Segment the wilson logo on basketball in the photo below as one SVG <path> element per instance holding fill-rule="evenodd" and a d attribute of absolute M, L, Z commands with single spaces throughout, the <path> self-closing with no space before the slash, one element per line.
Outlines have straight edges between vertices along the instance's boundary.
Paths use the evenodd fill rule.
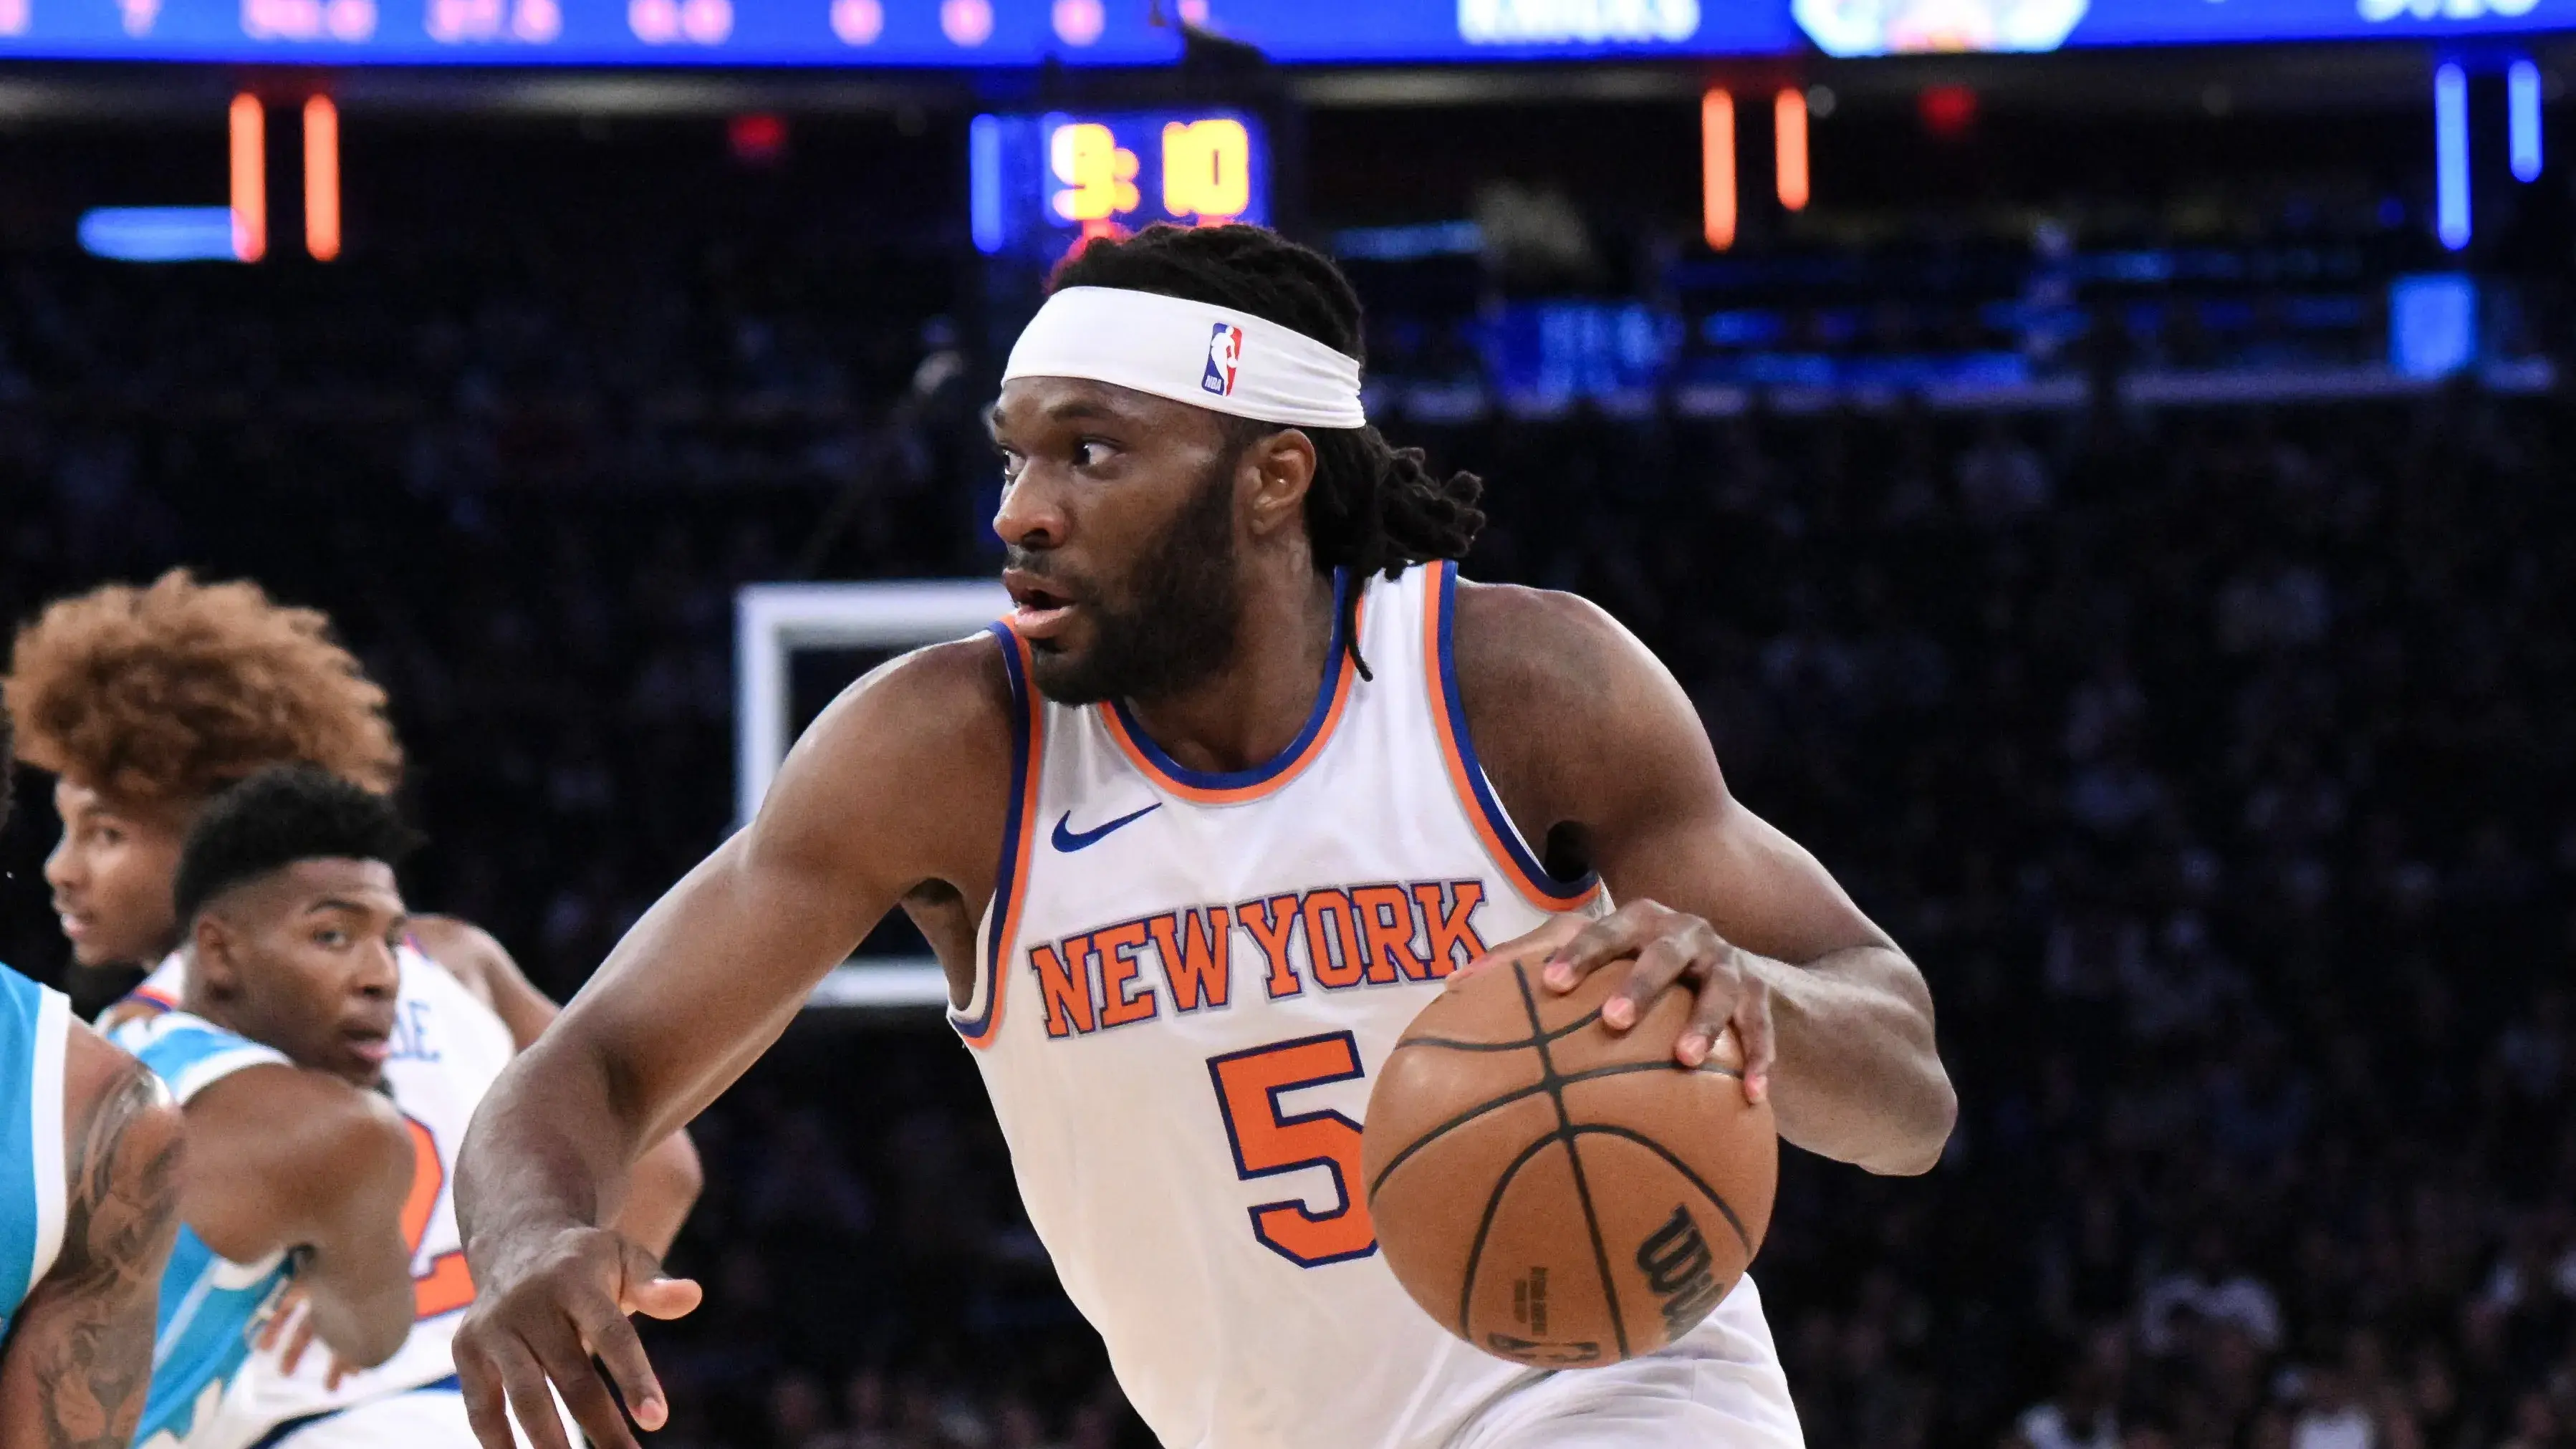
<path fill-rule="evenodd" d="M 1155 1018 L 1165 1011 L 1188 1012 L 1228 1005 L 1238 958 L 1252 964 L 1272 1000 L 1308 992 L 1442 980 L 1487 949 L 1472 920 L 1488 894 L 1482 881 L 1466 879 L 1316 888 L 1235 903 L 1186 906 L 1031 946 L 1026 957 L 1036 979 L 1048 1037 L 1063 1039 Z"/>
<path fill-rule="evenodd" d="M 1547 1334 L 1547 1267 L 1534 1265 L 1525 1277 L 1514 1283 L 1514 1319 L 1542 1338 Z"/>
<path fill-rule="evenodd" d="M 1659 1301 L 1669 1338 L 1678 1338 L 1696 1325 L 1724 1295 L 1713 1274 L 1713 1256 L 1697 1226 L 1684 1207 L 1676 1206 L 1670 1219 L 1645 1240 L 1636 1253 L 1636 1262 Z"/>

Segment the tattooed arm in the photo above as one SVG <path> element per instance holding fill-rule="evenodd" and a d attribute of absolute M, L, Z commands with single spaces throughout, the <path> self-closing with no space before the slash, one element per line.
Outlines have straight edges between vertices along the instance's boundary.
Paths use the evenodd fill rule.
<path fill-rule="evenodd" d="M 156 1077 L 85 1027 L 74 1024 L 66 1048 L 64 1167 L 69 1181 L 62 1243 L 55 1262 L 22 1305 L 0 1357 L 0 1444 L 28 1449 L 126 1449 L 133 1437 L 151 1374 L 159 1283 L 179 1224 L 183 1118 Z"/>

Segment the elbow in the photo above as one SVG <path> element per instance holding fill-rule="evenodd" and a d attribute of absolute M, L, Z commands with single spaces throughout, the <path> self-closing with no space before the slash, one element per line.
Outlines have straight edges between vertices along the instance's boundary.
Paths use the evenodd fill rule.
<path fill-rule="evenodd" d="M 351 1369 L 372 1369 L 390 1360 L 407 1342 L 413 1323 L 411 1296 L 407 1282 L 400 1302 L 368 1315 L 353 1343 L 347 1346 L 333 1345 L 334 1353 Z"/>
<path fill-rule="evenodd" d="M 317 1281 L 310 1287 L 314 1334 L 346 1370 L 368 1370 L 389 1361 L 406 1344 L 414 1323 L 414 1295 L 407 1271 L 400 1283 L 371 1286 L 353 1301 L 348 1288 Z"/>
<path fill-rule="evenodd" d="M 651 1182 L 656 1192 L 670 1204 L 675 1219 L 684 1219 L 701 1195 L 704 1185 L 703 1163 L 686 1131 L 675 1131 L 649 1154 L 644 1162 L 652 1174 Z"/>
<path fill-rule="evenodd" d="M 1936 1060 L 1913 1108 L 1901 1115 L 1908 1129 L 1875 1160 L 1861 1164 L 1869 1171 L 1884 1176 L 1921 1176 L 1931 1171 L 1941 1160 L 1958 1118 L 1957 1092 Z"/>

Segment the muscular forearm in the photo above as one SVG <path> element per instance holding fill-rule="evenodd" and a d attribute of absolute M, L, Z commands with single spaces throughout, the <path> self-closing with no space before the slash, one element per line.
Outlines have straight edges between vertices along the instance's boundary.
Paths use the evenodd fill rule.
<path fill-rule="evenodd" d="M 1901 953 L 1885 946 L 1840 949 L 1801 966 L 1758 958 L 1753 971 L 1770 986 L 1777 1047 L 1769 1092 L 1782 1137 L 1799 1147 L 1879 1173 L 1912 1176 L 1936 1164 L 1956 1114 L 1956 1099 L 1935 1049 L 1931 1003 L 1918 971 Z"/>
<path fill-rule="evenodd" d="M 501 1074 L 476 1113 L 459 1156 L 455 1203 L 470 1263 L 479 1282 L 493 1270 L 492 1256 L 516 1244 L 530 1247 L 566 1226 L 608 1226 L 626 1199 L 636 1126 L 620 1108 L 604 1063 L 559 1030 L 522 1053 Z"/>

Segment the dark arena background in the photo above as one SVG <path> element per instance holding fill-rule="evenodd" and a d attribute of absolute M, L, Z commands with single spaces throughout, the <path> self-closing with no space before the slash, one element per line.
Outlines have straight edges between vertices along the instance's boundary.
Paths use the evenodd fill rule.
<path fill-rule="evenodd" d="M 408 894 L 489 926 L 558 998 L 575 992 L 628 923 L 737 821 L 782 738 L 904 634 L 869 632 L 897 591 L 752 587 L 991 578 L 998 472 L 979 417 L 1049 263 L 1083 239 L 1157 220 L 1263 219 L 1341 258 L 1369 303 L 1369 411 L 1391 437 L 1486 477 L 1492 521 L 1468 572 L 1585 592 L 1646 639 L 1691 690 L 1739 796 L 1815 850 L 1928 973 L 1963 1113 L 1929 1178 L 1885 1181 L 1790 1152 L 1760 1275 L 1810 1443 L 1831 1449 L 2567 1449 L 2576 1437 L 2576 331 L 2574 0 L 1047 0 L 0 0 L 0 616 L 21 623 L 53 596 L 184 566 L 327 609 L 390 696 L 412 763 L 403 802 L 431 838 Z M 696 1130 L 708 1186 L 673 1260 L 711 1292 L 698 1316 L 648 1330 L 675 1404 L 674 1449 L 1104 1449 L 1148 1444 L 1020 1213 L 1004 1148 L 914 940 L 887 928 Z M 27 769 L 0 850 L 0 956 L 96 1008 L 127 983 L 70 969 L 38 873 L 56 829 L 44 777 Z"/>

